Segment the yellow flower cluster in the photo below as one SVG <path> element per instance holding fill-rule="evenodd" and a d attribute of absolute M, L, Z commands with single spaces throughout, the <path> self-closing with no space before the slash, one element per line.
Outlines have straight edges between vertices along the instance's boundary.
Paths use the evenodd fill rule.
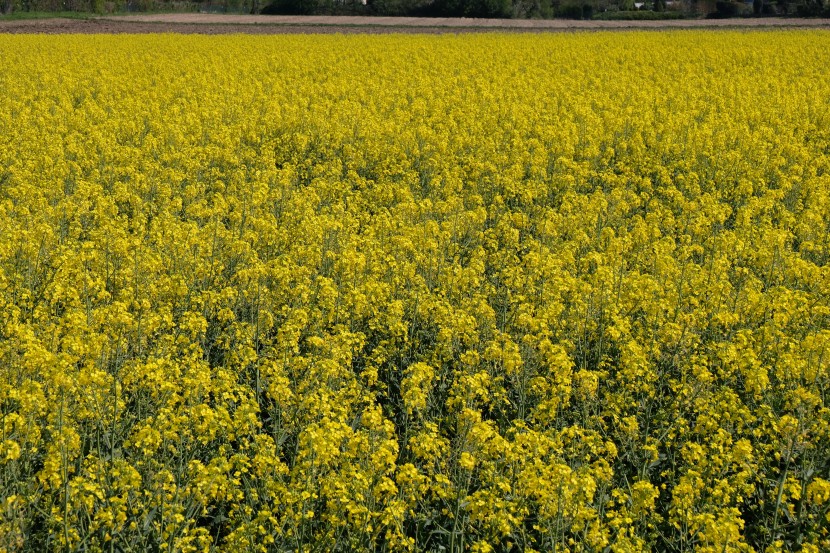
<path fill-rule="evenodd" d="M 827 32 L 700 32 L 554 35 L 205 37 L 0 36 L 0 551 L 353 551 L 357 550 L 818 552 L 830 550 L 830 71 Z"/>

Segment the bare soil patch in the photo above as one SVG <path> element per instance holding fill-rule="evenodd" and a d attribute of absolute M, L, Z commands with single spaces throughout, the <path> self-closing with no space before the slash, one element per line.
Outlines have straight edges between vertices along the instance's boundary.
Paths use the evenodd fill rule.
<path fill-rule="evenodd" d="M 287 16 L 204 14 L 184 14 L 154 14 L 98 17 L 84 20 L 66 19 L 62 18 L 0 21 L 0 33 L 24 33 L 47 34 L 78 33 L 87 34 L 156 33 L 207 34 L 278 34 L 357 33 L 367 34 L 394 33 L 457 33 L 494 31 L 507 32 L 548 32 L 586 30 L 623 29 L 716 28 L 830 28 L 830 19 L 775 18 L 719 19 L 640 21 L 519 20 L 452 18 L 377 17 L 354 16 Z"/>

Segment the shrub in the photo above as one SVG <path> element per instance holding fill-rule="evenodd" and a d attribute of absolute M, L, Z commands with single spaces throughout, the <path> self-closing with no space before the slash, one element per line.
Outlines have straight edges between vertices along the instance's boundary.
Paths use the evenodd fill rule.
<path fill-rule="evenodd" d="M 716 3 L 716 12 L 715 12 L 709 16 L 720 18 L 724 18 L 735 17 L 741 14 L 743 10 L 743 5 L 737 2 L 725 0 L 718 0 Z"/>

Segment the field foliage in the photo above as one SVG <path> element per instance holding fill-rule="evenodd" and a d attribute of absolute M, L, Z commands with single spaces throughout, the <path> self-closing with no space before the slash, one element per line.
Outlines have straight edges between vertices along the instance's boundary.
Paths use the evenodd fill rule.
<path fill-rule="evenodd" d="M 830 550 L 830 72 L 827 32 L 668 32 L 614 34 L 342 37 L 0 36 L 0 531 L 0 551 L 351 551 L 356 550 L 816 552 Z"/>

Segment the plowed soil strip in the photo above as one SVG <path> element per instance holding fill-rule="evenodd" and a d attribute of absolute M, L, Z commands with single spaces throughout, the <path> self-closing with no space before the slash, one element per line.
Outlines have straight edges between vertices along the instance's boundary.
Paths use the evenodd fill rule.
<path fill-rule="evenodd" d="M 61 18 L 0 21 L 0 33 L 32 33 L 51 34 L 74 33 L 90 34 L 149 33 L 214 34 L 381 33 L 448 33 L 493 31 L 508 32 L 548 32 L 586 30 L 623 29 L 710 28 L 830 28 L 830 19 L 768 18 L 641 21 L 513 20 L 489 19 L 340 16 L 278 16 L 211 14 L 191 14 L 157 14 L 99 17 L 83 20 Z"/>

